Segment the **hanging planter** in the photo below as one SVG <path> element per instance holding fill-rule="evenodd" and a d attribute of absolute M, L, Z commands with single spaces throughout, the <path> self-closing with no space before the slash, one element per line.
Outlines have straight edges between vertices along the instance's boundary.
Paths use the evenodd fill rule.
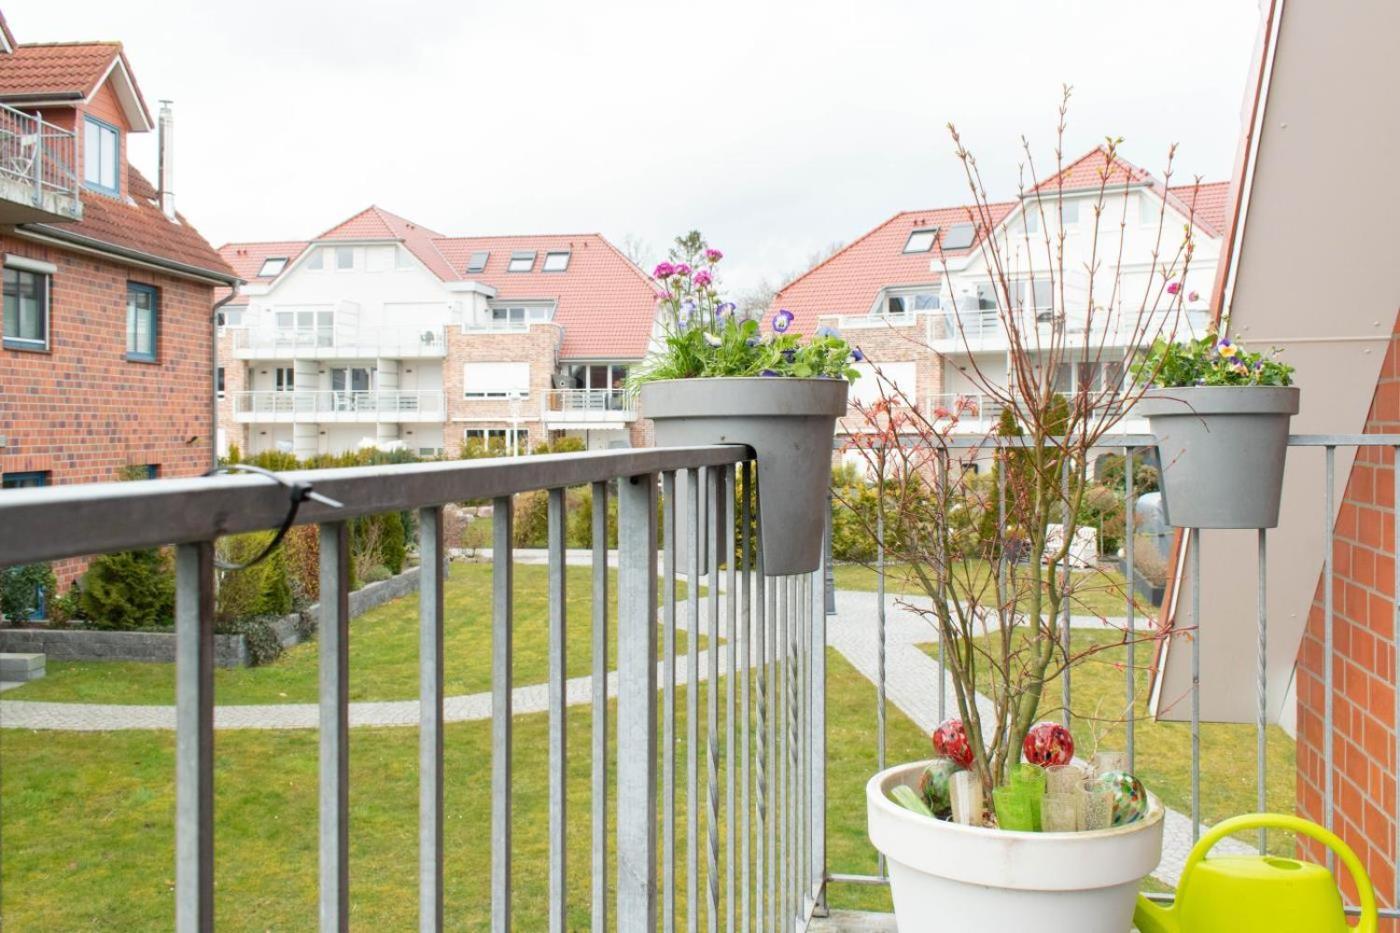
<path fill-rule="evenodd" d="M 639 401 L 644 415 L 654 421 L 656 444 L 667 447 L 742 443 L 755 451 L 762 508 L 761 542 L 765 573 L 776 576 L 812 572 L 821 567 L 835 423 L 846 412 L 848 383 L 842 378 L 725 377 L 719 378 L 663 380 L 642 384 Z"/>
<path fill-rule="evenodd" d="M 1171 526 L 1194 528 L 1272 528 L 1278 525 L 1282 483 L 1291 416 L 1299 411 L 1299 388 L 1291 386 L 1187 386 L 1147 390 L 1136 408 L 1147 419 L 1160 454 L 1164 515 Z"/>
<path fill-rule="evenodd" d="M 1159 865 L 1162 847 L 1164 807 L 1156 797 L 1147 794 L 1147 812 L 1133 822 L 1103 830 L 1074 832 L 1021 832 L 936 819 L 914 812 L 891 799 L 899 786 L 917 792 L 926 761 L 893 767 L 874 775 L 866 787 L 868 830 L 871 841 L 887 859 L 896 921 L 901 930 L 937 929 L 1050 933 L 1120 933 L 1131 928 L 1139 883 Z"/>

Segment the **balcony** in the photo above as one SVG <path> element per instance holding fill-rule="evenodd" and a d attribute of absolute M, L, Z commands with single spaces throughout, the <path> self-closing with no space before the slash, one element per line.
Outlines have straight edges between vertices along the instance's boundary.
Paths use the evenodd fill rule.
<path fill-rule="evenodd" d="M 81 220 L 82 210 L 76 166 L 76 134 L 11 107 L 0 104 L 0 224 L 71 222 Z"/>
<path fill-rule="evenodd" d="M 232 392 L 235 420 L 244 423 L 287 423 L 328 422 L 365 423 L 384 422 L 441 422 L 446 420 L 442 390 L 381 390 L 363 391 L 275 390 Z"/>
<path fill-rule="evenodd" d="M 624 389 L 552 389 L 545 394 L 542 417 L 548 430 L 593 430 L 622 428 L 636 420 L 635 398 Z"/>
<path fill-rule="evenodd" d="M 1015 325 L 1027 347 L 1033 349 L 1036 345 L 1049 346 L 1052 340 L 1059 339 L 1060 345 L 1122 347 L 1148 344 L 1157 336 L 1167 336 L 1174 328 L 1179 335 L 1204 333 L 1209 321 L 1208 312 L 1200 310 L 1187 310 L 1179 316 L 1174 311 L 1154 312 L 1140 318 L 1136 311 L 1101 315 L 1091 322 L 1075 314 L 1065 320 L 1057 320 L 1053 310 L 1027 310 L 1018 312 L 1022 319 Z M 996 309 L 964 309 L 959 311 L 945 310 L 930 312 L 929 348 L 938 352 L 971 352 L 1004 351 L 1008 350 L 1007 329 Z"/>
<path fill-rule="evenodd" d="M 924 416 L 945 423 L 953 414 L 958 417 L 952 428 L 952 433 L 963 435 L 981 435 L 995 432 L 1005 406 L 1001 398 L 983 393 L 944 393 L 930 396 L 924 408 Z M 1116 433 L 1137 434 L 1147 431 L 1146 419 L 1135 417 L 1130 410 L 1115 426 Z M 1120 404 L 1116 398 L 1104 398 L 1105 411 L 1116 411 Z"/>
<path fill-rule="evenodd" d="M 739 929 L 843 929 L 826 911 L 829 894 L 888 885 L 887 866 L 864 847 L 861 785 L 828 785 L 840 759 L 885 762 L 887 735 L 899 735 L 902 750 L 957 707 L 928 626 L 893 602 L 836 600 L 827 574 L 765 578 L 748 517 L 761 514 L 743 447 L 618 451 L 284 473 L 276 477 L 224 476 L 12 490 L 0 498 L 0 566 L 175 544 L 175 705 L 172 711 L 175 865 L 166 906 L 180 931 L 215 927 L 216 879 L 237 875 L 244 853 L 230 842 L 246 819 L 213 816 L 246 808 L 236 760 L 215 756 L 214 539 L 275 527 L 287 520 L 287 489 L 314 490 L 293 519 L 320 526 L 319 702 L 300 729 L 318 729 L 319 772 L 301 761 L 279 794 L 309 785 L 320 804 L 297 810 L 296 860 L 279 864 L 317 887 L 322 928 L 347 929 L 350 903 L 352 826 L 358 860 L 380 855 L 365 844 L 392 811 L 378 793 L 384 770 L 401 769 L 420 792 L 405 804 L 419 832 L 392 827 L 396 863 L 416 862 L 392 891 L 425 929 L 442 929 L 445 887 L 483 928 L 556 928 L 678 929 L 699 916 L 742 918 Z M 1182 723 L 1172 742 L 1187 792 L 1167 817 L 1170 844 L 1155 878 L 1170 888 L 1188 846 L 1227 790 L 1202 779 L 1210 755 L 1258 745 L 1257 772 L 1230 773 L 1228 784 L 1256 783 L 1265 810 L 1267 691 L 1281 689 L 1264 658 L 1273 619 L 1264 604 L 1253 618 L 1213 618 L 1196 553 L 1185 570 L 1191 593 L 1179 610 L 1191 637 L 1170 649 L 1192 655 L 1190 691 L 1167 697 Z M 417 510 L 421 559 L 415 700 L 408 703 L 417 739 L 395 743 L 404 763 L 379 758 L 350 769 L 351 725 L 375 724 L 354 737 L 366 745 L 393 723 L 349 699 L 349 520 L 377 512 Z M 585 552 L 596 580 L 617 566 L 617 603 L 596 599 L 588 608 L 593 637 L 591 690 L 570 673 L 564 637 L 571 600 L 549 599 L 547 684 L 514 685 L 519 587 L 512 563 L 513 494 L 549 489 L 548 592 L 566 592 L 565 487 L 592 495 L 593 541 L 608 539 L 608 497 L 617 497 L 618 547 Z M 444 502 L 494 500 L 490 692 L 476 708 L 490 726 L 492 752 L 477 775 L 446 770 L 443 733 L 469 714 L 447 702 L 444 669 Z M 1333 648 L 1333 596 L 1330 583 L 1316 613 L 1326 641 L 1308 649 L 1328 705 L 1308 728 L 1327 751 L 1309 756 L 1309 768 L 1325 777 L 1325 823 L 1353 778 L 1331 751 L 1354 712 L 1347 665 L 1325 663 Z M 1232 679 L 1258 691 L 1258 721 L 1229 735 L 1202 721 L 1200 660 L 1226 622 L 1258 632 L 1259 658 L 1231 657 Z M 1332 501 L 1332 460 L 1338 447 L 1400 451 L 1400 435 L 1293 436 L 1291 458 L 1326 456 L 1328 486 L 1306 490 L 1308 504 Z M 141 801 L 133 792 L 101 810 L 52 792 L 43 806 L 82 814 L 84 832 L 103 833 L 103 821 Z M 6 703 L 13 736 L 50 728 L 61 704 Z M 447 849 L 445 835 L 490 853 L 477 893 L 451 874 L 461 849 Z M 1134 711 L 1124 722 L 1128 760 L 1142 762 L 1161 732 Z M 1130 656 L 1121 671 L 1105 664 L 1126 710 L 1139 710 L 1141 687 Z M 260 906 L 220 895 L 220 925 L 241 926 Z M 1396 642 L 1378 643 L 1376 675 L 1394 685 Z M 1366 803 L 1393 833 L 1396 799 L 1378 791 Z M 532 744 L 548 767 L 521 776 L 510 767 Z M 259 708 L 230 709 L 219 707 L 219 727 L 244 727 Z M 454 794 L 491 803 L 454 809 L 444 803 L 444 785 L 455 780 Z M 8 835 L 7 856 L 56 843 Z M 682 565 L 708 580 L 678 595 Z M 1273 532 L 1259 531 L 1260 594 L 1266 587 L 1262 564 Z M 854 670 L 861 679 L 859 693 L 831 691 Z M 1115 450 L 1149 447 L 1150 436 L 1123 436 Z M 1151 624 L 1124 601 L 1127 630 Z M 18 755 L 6 781 L 31 781 Z M 1238 532 L 1186 532 L 1192 544 Z M 101 869 L 105 884 L 124 868 L 118 858 Z M 1237 854 L 1256 844 L 1253 835 L 1225 847 Z M 615 674 L 607 669 L 611 632 L 618 652 Z M 1321 552 L 1333 554 L 1333 528 L 1328 524 Z M 828 736 L 841 736 L 840 754 L 828 756 Z M 1066 612 L 1064 635 L 1084 623 Z M 950 446 L 999 443 L 972 436 Z M 1269 851 L 1294 842 L 1275 833 Z M 24 808 L 9 807 L 3 819 L 19 820 Z M 1135 536 L 1131 509 L 1124 540 Z M 124 761 L 142 761 L 123 744 Z"/>
<path fill-rule="evenodd" d="M 447 354 L 444 328 L 426 328 L 388 327 L 355 329 L 327 326 L 306 328 L 232 328 L 233 358 L 247 360 L 302 359 L 363 359 L 378 358 L 401 359 L 442 358 Z"/>

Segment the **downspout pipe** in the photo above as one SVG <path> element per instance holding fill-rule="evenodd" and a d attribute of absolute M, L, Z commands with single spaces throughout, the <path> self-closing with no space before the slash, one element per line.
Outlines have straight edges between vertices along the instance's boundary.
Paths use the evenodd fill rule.
<path fill-rule="evenodd" d="M 217 346 L 219 326 L 218 321 L 220 310 L 237 296 L 241 281 L 234 281 L 229 295 L 213 304 L 211 316 L 211 367 L 210 400 L 211 422 L 210 447 L 210 470 L 218 466 L 218 432 L 219 428 L 218 409 L 218 350 Z"/>

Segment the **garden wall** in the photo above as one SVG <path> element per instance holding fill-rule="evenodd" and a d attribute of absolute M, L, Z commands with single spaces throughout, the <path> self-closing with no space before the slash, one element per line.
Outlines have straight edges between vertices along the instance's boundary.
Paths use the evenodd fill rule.
<path fill-rule="evenodd" d="M 174 632 L 128 632 L 73 629 L 19 628 L 0 630 L 0 652 L 43 653 L 50 660 L 75 661 L 136 661 L 174 663 L 176 638 Z M 416 591 L 419 585 L 419 569 L 415 567 L 387 580 L 369 584 L 349 595 L 349 611 L 352 619 L 384 603 Z M 291 647 L 311 637 L 317 629 L 320 605 L 314 604 L 301 613 L 295 613 L 274 621 L 272 627 L 283 647 Z M 214 662 L 217 667 L 245 667 L 250 657 L 244 634 L 215 636 Z"/>

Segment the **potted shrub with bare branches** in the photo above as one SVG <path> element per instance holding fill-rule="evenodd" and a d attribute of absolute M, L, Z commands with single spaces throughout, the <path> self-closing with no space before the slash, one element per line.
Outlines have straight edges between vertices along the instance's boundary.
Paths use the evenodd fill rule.
<path fill-rule="evenodd" d="M 1102 618 L 1110 638 L 1070 639 L 1071 615 L 1083 615 L 1091 591 L 1106 589 L 1130 599 L 1131 586 L 1099 569 L 1082 569 L 1076 547 L 1087 524 L 1085 501 L 1099 456 L 1114 451 L 1114 436 L 1146 385 L 1133 364 L 1156 340 L 1174 341 L 1184 320 L 1184 282 L 1195 250 L 1189 222 L 1180 242 L 1167 246 L 1163 223 L 1158 225 L 1150 273 L 1125 275 L 1124 217 L 1138 188 L 1121 177 L 1115 139 L 1104 144 L 1097 188 L 1075 192 L 1089 255 L 1086 280 L 1074 289 L 1065 254 L 1065 191 L 1055 184 L 1023 185 L 1019 210 L 1036 214 L 1038 234 L 1015 218 L 996 225 L 976 162 L 950 125 L 954 148 L 973 194 L 969 220 L 984 227 L 974 250 L 995 285 L 997 322 L 1005 344 L 1004 373 L 979 365 L 969 338 L 942 356 L 974 384 L 967 398 L 929 410 L 881 377 L 883 400 L 864 408 L 867 425 L 853 440 L 875 479 L 887 561 L 901 568 L 925 598 L 907 603 L 937 632 L 940 659 L 951 687 L 948 718 L 931 736 L 935 759 L 889 768 L 867 784 L 868 832 L 889 863 L 895 908 L 902 929 L 926 928 L 932 916 L 950 928 L 1121 931 L 1130 927 L 1138 884 L 1160 861 L 1164 807 L 1133 776 L 1125 755 L 1075 755 L 1074 732 L 1087 746 L 1095 716 L 1072 716 L 1067 685 L 1071 671 L 1102 652 L 1134 643 L 1141 636 Z M 1112 378 L 1067 395 L 1059 377 L 1062 367 L 1111 363 Z M 961 421 L 977 417 L 974 393 L 1003 411 L 997 431 L 982 438 L 958 429 Z M 1028 308 L 1016 284 L 1027 279 L 1045 281 L 1053 301 Z M 956 296 L 942 336 L 964 334 Z M 957 296 L 959 275 L 944 262 L 942 294 Z M 1059 679 L 1064 700 L 1046 690 Z M 1026 146 L 1026 167 L 1034 177 L 1034 159 Z M 979 320 L 979 348 L 987 338 Z"/>

